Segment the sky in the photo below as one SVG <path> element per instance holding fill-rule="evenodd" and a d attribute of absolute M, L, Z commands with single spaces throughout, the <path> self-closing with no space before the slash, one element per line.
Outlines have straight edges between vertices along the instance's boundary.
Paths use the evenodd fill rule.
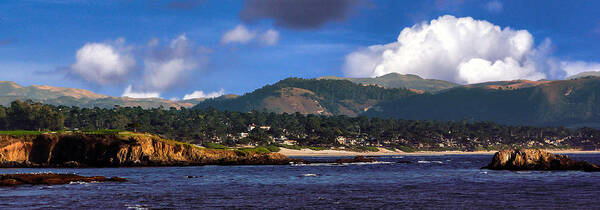
<path fill-rule="evenodd" d="M 434 0 L 412 1 L 354 0 L 305 0 L 289 1 L 267 0 L 197 0 L 145 1 L 22 0 L 18 1 L 0 1 L 0 80 L 14 81 L 22 85 L 46 85 L 87 89 L 98 93 L 116 96 L 143 97 L 158 97 L 177 100 L 201 97 L 214 97 L 224 94 L 243 94 L 288 77 L 313 78 L 322 76 L 373 77 L 390 73 L 415 74 L 425 78 L 446 80 L 462 84 L 519 79 L 562 79 L 583 71 L 600 71 L 600 1 L 527 0 L 504 1 L 462 0 L 450 1 Z"/>

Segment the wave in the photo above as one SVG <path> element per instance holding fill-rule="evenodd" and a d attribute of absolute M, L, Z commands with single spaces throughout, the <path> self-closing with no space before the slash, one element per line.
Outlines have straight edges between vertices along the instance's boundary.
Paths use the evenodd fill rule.
<path fill-rule="evenodd" d="M 312 163 L 306 164 L 302 163 L 296 164 L 291 164 L 291 166 L 339 166 L 358 165 L 364 165 L 383 164 L 394 164 L 395 162 L 380 161 L 377 161 L 373 162 L 367 162 L 349 163 Z"/>
<path fill-rule="evenodd" d="M 439 164 L 443 164 L 443 162 L 441 161 L 433 161 L 419 160 L 421 161 L 417 161 L 417 163 L 424 164 L 435 163 Z"/>

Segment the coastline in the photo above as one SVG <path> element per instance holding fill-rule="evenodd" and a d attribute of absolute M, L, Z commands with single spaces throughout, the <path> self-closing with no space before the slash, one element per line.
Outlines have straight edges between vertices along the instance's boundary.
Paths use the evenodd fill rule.
<path fill-rule="evenodd" d="M 327 157 L 350 156 L 393 156 L 397 155 L 408 156 L 430 156 L 453 155 L 493 155 L 498 151 L 423 151 L 411 152 L 393 151 L 382 148 L 377 152 L 358 152 L 339 150 L 333 150 L 331 149 L 318 151 L 309 149 L 293 150 L 292 149 L 280 148 L 279 153 L 289 157 Z M 544 150 L 551 153 L 558 154 L 600 154 L 600 150 L 587 151 L 581 150 L 569 149 L 571 150 Z"/>

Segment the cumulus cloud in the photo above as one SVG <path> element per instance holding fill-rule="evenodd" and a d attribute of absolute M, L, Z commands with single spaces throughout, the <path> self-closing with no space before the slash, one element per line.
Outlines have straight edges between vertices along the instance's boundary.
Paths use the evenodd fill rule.
<path fill-rule="evenodd" d="M 160 93 L 158 92 L 138 92 L 134 91 L 132 85 L 128 85 L 130 86 L 127 86 L 122 95 L 122 97 L 139 98 L 160 98 Z"/>
<path fill-rule="evenodd" d="M 260 39 L 261 43 L 265 44 L 266 45 L 275 45 L 279 40 L 279 32 L 275 30 L 271 29 L 269 29 L 261 35 Z"/>
<path fill-rule="evenodd" d="M 487 2 L 485 5 L 485 9 L 489 11 L 490 12 L 494 13 L 498 13 L 502 12 L 503 8 L 503 6 L 502 2 L 495 0 L 493 1 Z"/>
<path fill-rule="evenodd" d="M 201 67 L 201 66 L 205 61 L 207 59 L 200 54 L 205 51 L 203 47 L 196 48 L 187 38 L 185 34 L 183 34 L 172 40 L 168 46 L 161 46 L 157 39 L 153 39 L 147 44 L 148 48 L 147 54 L 144 60 L 144 90 L 162 91 L 170 88 L 182 81 L 188 73 Z"/>
<path fill-rule="evenodd" d="M 113 42 L 99 43 L 87 43 L 76 52 L 76 62 L 70 66 L 70 72 L 75 75 L 87 81 L 102 85 L 107 84 L 122 82 L 124 78 L 135 66 L 135 61 L 130 52 L 132 47 L 126 47 L 124 39 L 119 39 Z"/>
<path fill-rule="evenodd" d="M 470 17 L 458 18 L 447 15 L 433 20 L 428 23 L 418 24 L 402 30 L 395 42 L 383 45 L 374 45 L 354 52 L 347 55 L 343 69 L 346 75 L 357 77 L 368 77 L 379 76 L 394 72 L 404 74 L 415 74 L 426 78 L 439 79 L 463 83 L 475 83 L 498 80 L 526 79 L 537 80 L 546 78 L 550 75 L 558 75 L 552 69 L 559 65 L 547 56 L 549 41 L 535 48 L 533 36 L 527 30 L 515 30 L 507 27 L 502 28 L 484 20 L 475 20 Z"/>
<path fill-rule="evenodd" d="M 224 95 L 225 91 L 226 90 L 222 89 L 221 90 L 213 92 L 205 93 L 204 92 L 199 90 L 194 92 L 190 94 L 185 94 L 183 98 L 183 100 L 193 99 L 200 98 L 215 98 Z"/>
<path fill-rule="evenodd" d="M 229 31 L 228 31 L 224 34 L 223 35 L 221 39 L 221 43 L 225 44 L 234 43 L 240 43 L 244 44 L 249 42 L 255 38 L 256 36 L 256 32 L 250 31 L 244 26 L 242 25 L 238 25 L 233 29 Z"/>
<path fill-rule="evenodd" d="M 246 0 L 243 9 L 240 14 L 243 21 L 254 21 L 262 19 L 272 19 L 276 25 L 297 29 L 313 29 L 318 28 L 330 21 L 343 21 L 348 17 L 351 10 L 354 6 L 358 5 L 359 0 L 296 0 L 292 1 L 270 0 Z"/>

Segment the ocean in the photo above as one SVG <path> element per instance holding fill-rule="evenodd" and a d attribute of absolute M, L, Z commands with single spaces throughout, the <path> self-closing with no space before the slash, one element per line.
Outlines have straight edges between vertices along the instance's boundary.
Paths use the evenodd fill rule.
<path fill-rule="evenodd" d="M 89 176 L 125 177 L 129 182 L 83 183 L 73 183 L 65 185 L 0 187 L 0 209 L 56 208 L 65 209 L 158 209 L 162 208 L 177 209 L 288 209 L 493 209 L 524 208 L 547 209 L 597 209 L 600 205 L 600 174 L 575 171 L 542 172 L 538 171 L 519 172 L 509 171 L 494 171 L 479 169 L 491 161 L 492 155 L 447 155 L 443 156 L 403 156 L 377 157 L 378 163 L 347 164 L 341 165 L 328 164 L 277 166 L 217 166 L 171 167 L 109 168 L 90 168 L 70 169 L 66 168 L 0 169 L 0 173 L 23 173 L 38 172 L 71 173 Z M 600 155 L 596 154 L 569 155 L 574 159 L 598 163 Z M 322 158 L 312 157 L 311 160 L 331 160 L 336 158 Z M 409 161 L 412 163 L 396 163 L 399 161 Z"/>

